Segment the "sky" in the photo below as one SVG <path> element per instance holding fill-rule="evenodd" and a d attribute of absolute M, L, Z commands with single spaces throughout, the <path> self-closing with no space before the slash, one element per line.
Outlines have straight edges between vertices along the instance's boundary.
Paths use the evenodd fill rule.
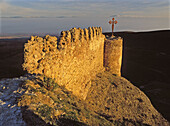
<path fill-rule="evenodd" d="M 143 21 L 142 25 L 146 25 L 147 28 L 147 22 L 151 24 L 155 22 L 155 29 L 169 29 L 170 27 L 169 21 L 170 17 L 170 0 L 0 0 L 0 17 L 3 18 L 17 18 L 15 17 L 22 18 L 68 18 L 72 18 L 77 20 L 84 19 L 90 20 L 93 19 L 97 21 L 95 22 L 101 22 L 98 20 L 106 21 L 108 24 L 107 20 L 113 18 L 111 17 L 116 17 L 118 21 L 118 23 L 120 19 L 120 25 L 124 27 L 124 30 L 128 29 L 128 23 L 132 21 L 133 19 L 132 24 L 136 22 L 134 20 L 141 21 L 145 19 L 147 19 L 147 21 Z M 136 23 L 136 27 L 137 26 L 142 23 Z M 126 22 L 127 19 L 127 22 L 125 26 L 123 22 Z M 154 29 L 154 27 L 149 29 Z M 3 23 L 0 24 L 3 26 Z M 160 26 L 156 26 L 156 25 L 156 24 Z M 123 30 L 123 28 L 120 29 Z M 134 25 L 135 28 L 135 24 Z"/>

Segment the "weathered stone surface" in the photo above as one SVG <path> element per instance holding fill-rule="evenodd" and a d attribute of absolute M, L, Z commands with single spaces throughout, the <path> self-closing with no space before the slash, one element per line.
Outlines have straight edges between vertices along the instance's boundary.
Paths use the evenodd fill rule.
<path fill-rule="evenodd" d="M 123 39 L 119 37 L 117 37 L 119 38 L 115 37 L 113 38 L 112 38 L 105 40 L 104 49 L 104 65 L 107 71 L 111 72 L 111 73 L 116 75 L 121 76 L 121 71 L 122 59 L 123 43 Z"/>
<path fill-rule="evenodd" d="M 123 77 L 114 76 L 112 73 L 104 71 L 106 72 L 98 73 L 96 76 L 91 82 L 91 86 L 87 95 L 86 100 L 78 99 L 80 98 L 75 96 L 63 87 L 62 86 L 58 86 L 52 91 L 47 90 L 45 87 L 41 87 L 39 82 L 36 78 L 32 79 L 28 79 L 24 85 L 22 86 L 26 91 L 21 97 L 18 104 L 20 106 L 23 108 L 28 107 L 22 112 L 24 120 L 27 120 L 27 124 L 32 125 L 42 125 L 42 121 L 44 122 L 49 124 L 62 126 L 65 125 L 67 126 L 72 125 L 77 125 L 100 126 L 98 125 L 107 126 L 143 126 L 147 125 L 156 126 L 169 126 L 168 122 L 152 105 L 150 101 L 146 95 L 140 90 Z M 43 120 L 39 122 L 38 120 Z M 64 121 L 60 121 L 63 119 Z"/>
<path fill-rule="evenodd" d="M 25 44 L 25 48 L 24 61 L 23 68 L 28 71 L 28 73 L 34 74 L 46 75 L 45 76 L 53 79 L 60 85 L 64 85 L 68 90 L 73 92 L 73 94 L 81 98 L 85 99 L 89 88 L 90 88 L 90 81 L 96 74 L 104 69 L 103 64 L 104 41 L 105 37 L 102 33 L 102 29 L 97 27 L 96 28 L 92 27 L 87 29 L 73 28 L 68 31 L 63 31 L 58 42 L 56 37 L 53 37 L 48 35 L 43 38 L 35 36 L 30 38 L 32 39 L 27 41 L 29 42 Z"/>
<path fill-rule="evenodd" d="M 96 79 L 92 80 L 91 87 L 89 90 L 87 97 L 85 101 L 86 101 L 89 108 L 105 118 L 111 122 L 118 121 L 122 123 L 121 125 L 130 126 L 142 125 L 161 126 L 169 126 L 169 122 L 165 119 L 163 117 L 153 106 L 150 101 L 148 97 L 139 89 L 132 84 L 127 80 L 125 78 L 112 75 L 110 72 L 104 72 L 96 75 Z"/>

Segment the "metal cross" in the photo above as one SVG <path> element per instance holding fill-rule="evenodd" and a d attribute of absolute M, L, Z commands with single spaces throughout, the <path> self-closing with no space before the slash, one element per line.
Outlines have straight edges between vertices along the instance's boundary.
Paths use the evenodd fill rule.
<path fill-rule="evenodd" d="M 109 24 L 112 24 L 112 36 L 115 36 L 113 34 L 114 28 L 114 24 L 117 24 L 118 23 L 117 20 L 116 21 L 113 17 L 112 20 L 109 21 Z"/>

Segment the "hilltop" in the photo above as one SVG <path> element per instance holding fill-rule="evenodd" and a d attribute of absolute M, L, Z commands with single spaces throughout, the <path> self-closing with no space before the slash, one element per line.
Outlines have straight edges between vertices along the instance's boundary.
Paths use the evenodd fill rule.
<path fill-rule="evenodd" d="M 28 78 L 24 81 L 22 81 L 21 88 L 25 92 L 21 97 L 18 104 L 21 108 L 23 115 L 24 120 L 29 124 L 32 125 L 31 123 L 39 123 L 43 125 L 50 124 L 56 125 L 55 117 L 58 121 L 56 122 L 63 124 L 63 126 L 65 121 L 67 126 L 71 122 L 80 125 L 92 125 L 96 124 L 111 125 L 119 125 L 117 124 L 125 125 L 129 124 L 134 125 L 169 125 L 168 123 L 156 109 L 152 105 L 150 101 L 144 93 L 140 89 L 136 87 L 124 78 L 106 71 L 102 72 L 98 72 L 98 74 L 91 79 L 90 88 L 84 101 L 75 96 L 69 91 L 64 87 L 49 79 L 42 80 L 34 76 Z M 139 48 L 131 48 L 136 43 L 129 45 L 127 44 L 126 37 L 131 37 L 129 35 L 124 38 L 124 45 L 123 62 L 122 75 L 125 76 L 135 78 L 131 81 L 143 90 L 147 91 L 149 89 L 153 90 L 149 86 L 145 85 L 155 80 L 147 76 L 146 81 L 142 81 L 143 77 L 143 73 L 137 74 L 136 75 L 135 71 L 138 73 L 140 69 L 138 60 L 134 60 L 144 54 L 142 48 L 139 52 Z M 151 49 L 151 46 L 147 45 L 147 41 L 142 47 L 140 40 L 141 39 L 137 39 L 139 43 L 136 47 L 143 48 L 147 55 L 149 51 L 146 51 L 144 47 L 147 46 L 148 50 Z M 155 88 L 159 88 L 159 82 L 166 83 L 169 80 L 165 78 L 165 81 L 161 81 L 163 76 L 161 74 L 160 78 L 155 79 L 157 83 L 152 83 L 152 85 L 157 84 Z M 11 54 L 11 57 L 15 58 L 22 56 L 23 59 L 23 51 L 19 51 L 17 56 Z M 56 87 L 52 90 L 44 86 L 49 83 L 50 83 Z M 125 65 L 127 65 L 128 65 L 137 69 L 130 71 L 130 68 Z M 135 57 L 127 57 L 129 56 L 133 56 L 132 54 L 142 54 Z M 24 42 L 20 42 L 22 43 L 17 47 L 19 48 L 23 47 Z M 10 60 L 5 59 L 5 54 L 2 63 Z M 154 92 L 147 92 L 151 96 L 152 96 Z M 162 52 L 160 58 L 163 54 L 168 55 L 168 53 Z M 132 34 L 138 34 L 136 33 L 126 33 L 131 35 L 135 38 Z M 153 72 L 153 76 L 157 76 L 157 73 Z M 49 117 L 47 116 L 44 117 L 44 111 L 46 115 L 50 114 Z M 163 96 L 164 98 L 168 98 L 165 93 Z M 167 118 L 169 114 L 163 113 Z M 159 54 L 158 57 L 152 54 L 155 58 L 159 58 Z M 164 87 L 160 90 L 162 91 L 166 88 Z M 19 69 L 22 67 L 17 64 Z M 136 66 L 135 66 L 133 62 L 136 62 Z M 7 44 L 12 45 L 12 42 Z M 128 63 L 133 63 L 132 66 Z M 148 78 L 152 81 L 147 81 Z M 140 64 L 142 68 L 146 68 L 144 67 Z M 143 58 L 146 60 L 148 57 Z M 158 105 L 159 108 L 163 107 Z M 33 118 L 34 121 L 30 122 Z M 5 47 L 13 48 L 9 46 Z M 15 69 L 15 64 L 13 64 L 13 65 Z M 156 98 L 155 101 L 159 101 Z M 38 99 L 35 97 L 39 96 Z M 45 98 L 47 100 L 42 100 Z M 121 33 L 124 35 L 125 33 Z M 148 37 L 144 37 L 145 39 Z M 134 51 L 138 53 L 134 53 Z M 8 66 L 9 62 L 6 66 Z M 21 75 L 24 73 L 20 73 Z M 150 97 L 153 99 L 154 97 Z"/>

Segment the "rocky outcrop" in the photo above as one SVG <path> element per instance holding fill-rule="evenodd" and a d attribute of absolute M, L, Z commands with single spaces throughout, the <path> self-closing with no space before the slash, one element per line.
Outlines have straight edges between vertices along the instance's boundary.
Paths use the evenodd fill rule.
<path fill-rule="evenodd" d="M 169 126 L 169 124 L 167 120 L 163 118 L 161 114 L 154 108 L 149 99 L 140 89 L 136 87 L 123 77 L 119 77 L 115 76 L 108 72 L 105 72 L 97 74 L 96 78 L 92 82 L 92 84 L 86 99 L 86 101 L 88 104 L 89 108 L 90 108 L 103 117 L 112 122 L 117 121 L 121 122 L 125 125 L 140 125 L 165 126 Z"/>
<path fill-rule="evenodd" d="M 29 78 L 23 86 L 26 91 L 21 97 L 18 104 L 20 106 L 23 108 L 28 107 L 23 111 L 24 119 L 31 125 L 35 124 L 40 125 L 43 120 L 46 124 L 55 125 L 67 126 L 72 125 L 85 125 L 96 126 L 101 125 L 105 126 L 124 125 L 137 126 L 135 125 L 169 126 L 169 123 L 162 116 L 152 105 L 150 101 L 146 95 L 136 87 L 124 78 L 122 77 L 115 76 L 109 72 L 103 72 L 96 75 L 96 76 L 92 81 L 86 100 L 82 100 L 75 96 L 70 92 L 62 86 L 58 86 L 52 91 L 50 91 L 45 88 L 40 86 L 41 83 L 36 78 L 31 80 Z M 38 121 L 38 117 L 40 121 Z"/>

